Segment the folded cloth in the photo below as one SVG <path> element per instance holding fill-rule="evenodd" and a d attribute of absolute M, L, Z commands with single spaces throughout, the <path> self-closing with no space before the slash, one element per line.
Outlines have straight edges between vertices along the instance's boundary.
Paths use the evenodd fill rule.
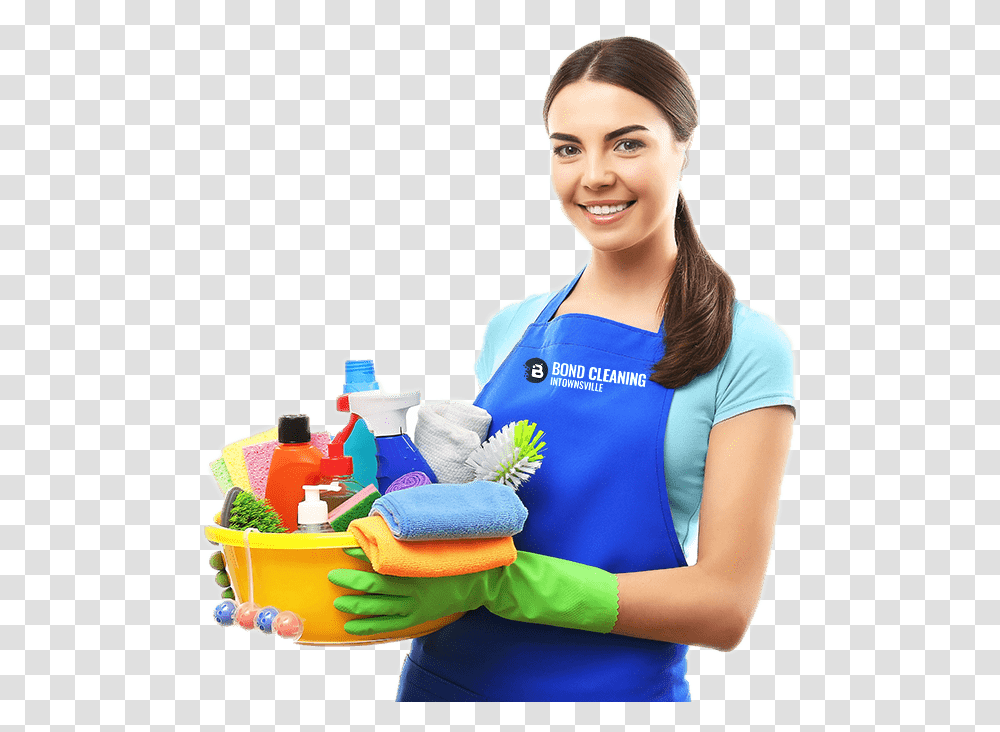
<path fill-rule="evenodd" d="M 427 404 L 420 406 L 413 436 L 414 444 L 432 469 L 440 483 L 466 483 L 475 479 L 475 470 L 464 463 L 472 451 L 479 447 L 489 434 L 492 418 L 487 411 L 474 405 L 455 401 L 447 401 L 431 405 Z"/>
<path fill-rule="evenodd" d="M 369 516 L 378 514 L 383 517 L 395 538 L 407 542 L 458 539 L 481 539 L 513 536 L 522 530 L 528 514 L 527 510 L 512 488 L 500 483 L 481 480 L 462 484 L 435 484 L 419 485 L 384 495 L 373 503 Z"/>
<path fill-rule="evenodd" d="M 381 514 L 353 520 L 347 528 L 371 562 L 374 570 L 380 574 L 404 577 L 442 577 L 473 573 L 513 564 L 517 557 L 517 552 L 511 537 L 496 538 L 414 542 L 402 542 L 394 538 Z M 399 492 L 404 494 L 413 489 Z"/>

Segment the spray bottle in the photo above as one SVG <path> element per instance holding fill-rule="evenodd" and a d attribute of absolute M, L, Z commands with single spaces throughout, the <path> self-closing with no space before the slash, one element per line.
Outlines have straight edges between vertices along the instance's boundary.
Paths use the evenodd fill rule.
<path fill-rule="evenodd" d="M 350 412 L 361 417 L 374 436 L 377 450 L 377 476 L 379 492 L 383 495 L 392 482 L 401 476 L 414 471 L 422 471 L 436 484 L 437 477 L 406 433 L 406 414 L 408 409 L 420 403 L 420 392 L 416 391 L 399 394 L 390 394 L 380 391 L 360 391 L 341 395 L 337 401 L 337 411 Z"/>
<path fill-rule="evenodd" d="M 344 455 L 353 458 L 353 477 L 360 485 L 365 486 L 376 482 L 377 464 L 376 459 L 377 451 L 374 437 L 359 415 L 352 414 L 348 423 L 341 432 L 346 433 L 343 450 Z M 379 390 L 380 388 L 375 376 L 373 361 L 369 360 L 347 360 L 345 366 L 345 379 L 343 389 L 343 394 L 365 391 Z"/>

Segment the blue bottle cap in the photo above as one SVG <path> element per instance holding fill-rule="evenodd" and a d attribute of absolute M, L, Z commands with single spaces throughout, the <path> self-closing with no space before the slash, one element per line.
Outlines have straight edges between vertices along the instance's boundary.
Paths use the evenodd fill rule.
<path fill-rule="evenodd" d="M 345 367 L 345 381 L 343 393 L 351 393 L 361 391 L 379 390 L 379 385 L 375 378 L 373 359 L 365 360 L 347 360 Z"/>

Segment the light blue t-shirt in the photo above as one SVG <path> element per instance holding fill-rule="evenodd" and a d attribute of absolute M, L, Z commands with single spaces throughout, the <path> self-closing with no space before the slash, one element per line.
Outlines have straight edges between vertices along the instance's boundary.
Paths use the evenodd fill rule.
<path fill-rule="evenodd" d="M 793 389 L 793 362 L 791 344 L 784 332 L 768 317 L 744 305 L 738 299 L 735 303 L 732 341 L 724 357 L 714 369 L 675 389 L 664 437 L 665 475 L 674 526 L 688 565 L 696 563 L 699 517 L 710 430 L 718 422 L 756 408 L 787 404 L 797 413 Z M 481 354 L 474 368 L 481 389 L 520 340 L 526 329 L 558 292 L 535 295 L 501 309 L 488 323 Z"/>

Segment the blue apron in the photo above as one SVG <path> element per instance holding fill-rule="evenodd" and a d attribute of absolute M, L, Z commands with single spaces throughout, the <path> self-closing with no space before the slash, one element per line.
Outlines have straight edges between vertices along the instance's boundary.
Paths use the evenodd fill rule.
<path fill-rule="evenodd" d="M 649 380 L 650 367 L 663 356 L 663 325 L 658 334 L 588 314 L 566 314 L 550 320 L 583 274 L 583 269 L 540 313 L 473 403 L 492 414 L 490 434 L 516 419 L 536 422 L 546 444 L 540 469 L 517 492 L 529 512 L 523 530 L 512 538 L 517 549 L 599 567 L 614 574 L 687 566 L 672 520 L 664 476 L 664 433 L 674 391 Z M 400 677 L 397 701 L 690 701 L 685 645 L 507 620 L 481 607 L 438 631 L 413 640 Z"/>

